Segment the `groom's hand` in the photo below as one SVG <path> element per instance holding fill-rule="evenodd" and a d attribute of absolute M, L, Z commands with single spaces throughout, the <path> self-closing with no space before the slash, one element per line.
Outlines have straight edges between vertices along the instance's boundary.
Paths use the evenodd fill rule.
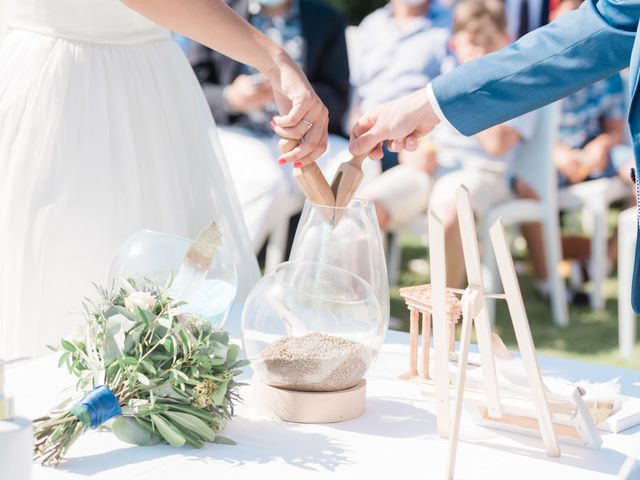
<path fill-rule="evenodd" d="M 390 102 L 379 105 L 359 119 L 352 129 L 349 149 L 354 156 L 369 154 L 371 159 L 381 159 L 383 155 L 382 148 L 382 143 L 388 140 L 388 148 L 392 151 L 400 151 L 404 149 L 411 151 L 416 150 L 419 138 L 427 134 L 439 123 L 439 119 L 433 110 L 428 100 L 426 89 L 421 89 L 413 93 Z"/>

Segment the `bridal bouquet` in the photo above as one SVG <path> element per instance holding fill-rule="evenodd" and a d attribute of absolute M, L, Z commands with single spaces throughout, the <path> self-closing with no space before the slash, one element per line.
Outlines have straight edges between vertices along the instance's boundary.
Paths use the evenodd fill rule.
<path fill-rule="evenodd" d="M 183 303 L 171 299 L 167 287 L 162 288 L 147 281 L 129 280 L 113 292 L 98 288 L 99 301 L 84 303 L 86 319 L 82 333 L 75 334 L 73 339 L 61 340 L 59 366 L 65 365 L 71 373 L 78 377 L 77 388 L 81 394 L 64 402 L 47 415 L 35 420 L 35 459 L 45 465 L 57 465 L 76 439 L 89 428 L 96 428 L 115 417 L 110 429 L 119 439 L 138 445 L 148 445 L 163 442 L 176 446 L 202 447 L 205 442 L 234 443 L 216 433 L 232 415 L 234 404 L 239 399 L 235 377 L 247 362 L 237 360 L 240 348 L 230 343 L 227 332 L 213 329 L 207 321 L 199 317 L 180 313 Z"/>

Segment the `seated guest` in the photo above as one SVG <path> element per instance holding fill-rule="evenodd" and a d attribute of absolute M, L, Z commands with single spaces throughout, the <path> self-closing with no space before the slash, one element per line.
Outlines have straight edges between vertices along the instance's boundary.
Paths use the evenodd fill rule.
<path fill-rule="evenodd" d="M 625 135 L 625 116 L 624 85 L 619 73 L 570 95 L 561 101 L 561 109 L 558 139 L 554 147 L 553 160 L 559 172 L 559 184 L 563 187 L 586 181 L 607 177 L 618 176 L 632 187 L 630 171 L 634 164 L 631 148 L 623 144 Z M 576 235 L 564 235 L 562 239 L 563 254 L 565 258 L 586 263 L 590 256 L 590 239 Z M 553 18 L 579 7 L 582 2 L 578 0 L 563 0 L 554 12 Z M 523 179 L 517 179 L 514 183 L 517 196 L 525 198 L 537 198 L 536 194 L 529 189 Z M 609 264 L 615 263 L 617 242 L 614 237 L 610 243 L 609 254 Z M 530 250 L 534 253 L 543 247 L 536 242 L 527 239 Z M 539 292 L 544 295 L 547 288 L 543 283 L 537 282 L 536 287 Z M 630 202 L 632 199 L 632 189 L 630 188 Z"/>
<path fill-rule="evenodd" d="M 447 276 L 450 286 L 459 287 L 464 283 L 464 265 L 456 211 L 455 190 L 463 183 L 469 189 L 475 214 L 481 216 L 490 207 L 509 198 L 508 171 L 519 145 L 534 133 L 536 113 L 523 116 L 470 137 L 465 137 L 445 125 L 438 126 L 428 140 L 422 142 L 415 152 L 403 152 L 399 155 L 400 165 L 390 170 L 368 184 L 362 195 L 374 201 L 382 228 L 397 226 L 425 213 L 429 204 L 445 223 Z M 511 42 L 506 30 L 506 22 L 503 3 L 498 0 L 463 0 L 454 8 L 452 48 L 458 61 L 464 63 L 499 49 Z"/>
<path fill-rule="evenodd" d="M 625 117 L 624 88 L 620 74 L 616 73 L 611 77 L 591 85 L 563 99 L 561 103 L 561 115 L 558 139 L 554 148 L 553 159 L 559 171 L 559 179 L 561 187 L 606 177 L 620 177 L 629 187 L 628 207 L 633 203 L 633 184 L 630 174 L 634 161 L 631 147 L 624 144 L 626 122 Z M 590 257 L 590 238 L 578 235 L 563 236 L 563 251 L 565 258 L 574 259 L 586 265 Z M 610 239 L 608 257 L 609 265 L 613 265 L 617 257 L 617 240 L 615 235 Z"/>
<path fill-rule="evenodd" d="M 202 45 L 191 44 L 186 50 L 218 126 L 221 143 L 226 154 L 234 183 L 242 206 L 244 217 L 257 252 L 274 225 L 286 219 L 302 194 L 292 178 L 290 165 L 278 166 L 279 151 L 277 138 L 268 125 L 276 109 L 269 84 L 258 72 Z M 281 45 L 303 69 L 313 87 L 329 111 L 329 150 L 318 162 L 329 178 L 337 168 L 337 163 L 348 158 L 336 158 L 336 152 L 346 152 L 347 140 L 341 137 L 343 121 L 350 95 L 349 72 L 345 39 L 345 21 L 338 11 L 319 0 L 229 0 L 228 5 L 258 29 Z"/>
<path fill-rule="evenodd" d="M 561 113 L 558 138 L 553 153 L 554 162 L 560 173 L 560 186 L 572 185 L 583 181 L 606 177 L 620 176 L 624 180 L 631 183 L 629 173 L 633 163 L 631 149 L 623 144 L 625 136 L 625 116 L 624 87 L 621 75 L 617 73 L 612 76 L 589 86 L 564 98 L 561 102 Z M 562 0 L 555 13 L 555 17 L 579 7 L 582 1 L 578 0 Z"/>
<path fill-rule="evenodd" d="M 351 118 L 356 119 L 376 105 L 412 92 L 422 87 L 441 72 L 441 65 L 447 54 L 447 43 L 450 32 L 450 12 L 430 0 L 391 0 L 387 5 L 373 12 L 363 20 L 357 30 L 354 41 L 353 55 L 350 59 L 351 79 L 355 92 Z M 387 151 L 383 163 L 386 166 L 396 163 L 396 154 Z"/>
<path fill-rule="evenodd" d="M 561 101 L 561 116 L 557 142 L 554 148 L 553 159 L 560 173 L 560 186 L 572 185 L 584 181 L 607 177 L 619 176 L 630 183 L 629 173 L 633 163 L 630 147 L 624 145 L 625 124 L 624 88 L 621 76 L 617 73 L 611 77 L 600 81 L 572 94 Z"/>

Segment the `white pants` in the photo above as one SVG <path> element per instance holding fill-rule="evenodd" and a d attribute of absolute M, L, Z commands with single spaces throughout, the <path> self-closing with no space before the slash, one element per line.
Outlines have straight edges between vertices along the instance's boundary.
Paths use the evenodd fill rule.
<path fill-rule="evenodd" d="M 465 185 L 469 191 L 473 208 L 477 216 L 481 216 L 491 207 L 508 199 L 510 194 L 504 173 L 472 168 L 465 168 L 448 173 L 438 177 L 416 169 L 409 165 L 402 164 L 388 170 L 363 188 L 361 196 L 369 200 L 380 202 L 390 216 L 387 229 L 394 230 L 411 222 L 420 215 L 425 214 L 430 205 L 436 212 L 440 209 L 446 208 L 455 203 L 455 191 L 461 185 Z"/>
<path fill-rule="evenodd" d="M 431 193 L 435 180 L 435 176 L 414 168 L 410 165 L 400 164 L 386 171 L 363 187 L 361 197 L 368 200 L 379 202 L 389 215 L 388 230 L 394 230 L 409 223 L 427 210 Z"/>
<path fill-rule="evenodd" d="M 492 207 L 509 199 L 511 195 L 505 173 L 480 169 L 471 167 L 462 169 L 448 173 L 438 178 L 433 189 L 430 200 L 430 207 L 436 211 L 440 208 L 450 205 L 455 205 L 455 192 L 462 184 L 468 189 L 473 210 L 477 217 L 482 217 Z"/>
<path fill-rule="evenodd" d="M 230 126 L 218 126 L 220 140 L 228 160 L 232 178 L 239 198 L 244 218 L 256 252 L 261 248 L 269 234 L 280 222 L 288 221 L 289 217 L 301 210 L 304 198 L 303 194 L 293 179 L 291 165 L 282 166 L 277 163 L 280 153 L 278 146 L 278 136 L 260 136 L 246 128 Z M 329 135 L 329 149 L 317 162 L 327 179 L 331 181 L 340 164 L 352 158 L 347 149 L 349 140 L 336 135 Z M 379 162 L 368 161 L 363 164 L 366 181 L 380 172 Z"/>

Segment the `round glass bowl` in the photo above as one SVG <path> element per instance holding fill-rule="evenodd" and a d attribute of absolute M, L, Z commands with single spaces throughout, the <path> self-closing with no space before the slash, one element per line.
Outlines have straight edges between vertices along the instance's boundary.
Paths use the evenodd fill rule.
<path fill-rule="evenodd" d="M 175 278 L 193 240 L 174 235 L 146 230 L 142 230 L 129 237 L 120 247 L 113 258 L 108 275 L 109 283 L 123 279 L 145 277 L 159 285 L 166 285 L 171 278 Z M 174 282 L 169 291 L 177 300 L 183 300 L 188 303 L 180 308 L 185 313 L 201 316 L 206 319 L 215 327 L 221 327 L 225 322 L 237 292 L 237 274 L 230 255 L 223 245 L 219 245 L 205 279 L 199 288 L 192 290 L 182 290 Z"/>
<path fill-rule="evenodd" d="M 304 392 L 325 392 L 349 389 L 360 382 L 376 358 L 384 338 L 384 323 L 379 303 L 371 286 L 358 276 L 341 268 L 310 261 L 295 261 L 281 264 L 255 286 L 245 304 L 242 316 L 242 338 L 246 353 L 256 377 L 264 383 L 273 387 Z"/>

